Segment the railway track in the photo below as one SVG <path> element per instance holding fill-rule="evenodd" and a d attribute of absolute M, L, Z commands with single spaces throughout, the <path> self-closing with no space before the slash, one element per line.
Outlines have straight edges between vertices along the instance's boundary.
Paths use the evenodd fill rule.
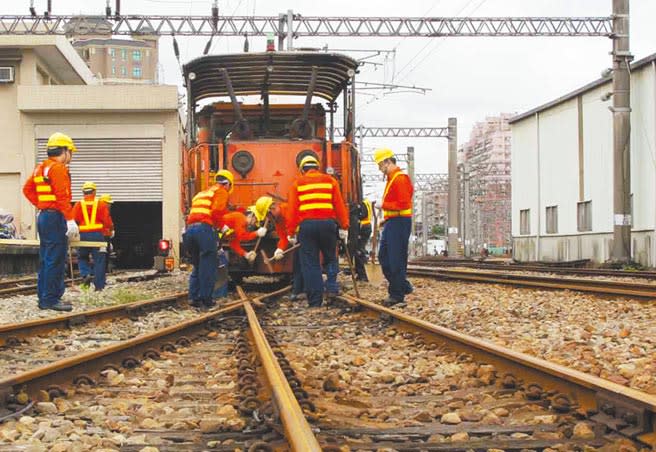
<path fill-rule="evenodd" d="M 34 294 L 37 290 L 37 278 L 32 276 L 19 278 L 2 280 L 0 282 L 0 298 L 5 298 L 20 294 Z M 130 274 L 130 272 L 123 272 L 115 275 L 115 282 L 124 282 L 145 281 L 168 275 L 165 273 L 159 273 L 154 271 L 149 273 Z M 67 287 L 71 286 L 76 282 L 80 282 L 79 278 L 71 279 L 69 278 L 64 281 Z"/>
<path fill-rule="evenodd" d="M 477 269 L 496 270 L 510 272 L 535 272 L 557 274 L 588 276 L 602 276 L 656 280 L 656 271 L 622 270 L 591 268 L 585 268 L 541 265 L 519 264 L 502 264 L 493 262 L 465 260 L 461 259 L 457 260 L 443 259 L 419 258 L 411 261 L 411 265 L 431 267 L 464 267 Z"/>
<path fill-rule="evenodd" d="M 643 283 L 594 279 L 539 276 L 527 274 L 516 274 L 503 271 L 458 269 L 427 266 L 409 265 L 407 270 L 409 275 L 495 284 L 505 284 L 543 289 L 572 290 L 595 293 L 602 295 L 615 295 L 648 299 L 656 298 L 656 285 Z"/>
<path fill-rule="evenodd" d="M 341 305 L 310 309 L 289 302 L 261 303 L 284 293 L 285 288 L 253 299 L 240 291 L 240 300 L 161 329 L 2 379 L 0 385 L 6 410 L 13 410 L 20 419 L 31 402 L 37 413 L 42 437 L 54 438 L 47 445 L 72 441 L 58 436 L 63 418 L 94 433 L 100 446 L 105 441 L 132 451 L 151 445 L 161 450 L 198 450 L 209 448 L 221 450 L 336 450 L 347 445 L 350 450 L 433 450 L 542 449 L 560 444 L 573 449 L 628 443 L 655 445 L 656 397 L 449 330 L 348 295 L 340 296 Z M 10 420 L 10 435 L 36 420 Z M 7 427 L 0 425 L 0 438 L 7 437 Z"/>

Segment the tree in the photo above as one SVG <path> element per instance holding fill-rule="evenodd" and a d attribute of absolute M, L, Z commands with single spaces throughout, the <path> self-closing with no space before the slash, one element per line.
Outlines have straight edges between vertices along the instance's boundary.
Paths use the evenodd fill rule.
<path fill-rule="evenodd" d="M 432 235 L 435 237 L 440 237 L 445 235 L 445 226 L 442 224 L 437 224 L 432 227 Z"/>

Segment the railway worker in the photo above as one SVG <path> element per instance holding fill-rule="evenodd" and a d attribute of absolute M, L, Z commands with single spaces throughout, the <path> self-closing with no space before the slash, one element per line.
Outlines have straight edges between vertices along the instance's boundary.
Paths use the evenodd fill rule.
<path fill-rule="evenodd" d="M 359 213 L 358 217 L 360 221 L 359 226 L 358 239 L 354 255 L 356 278 L 359 281 L 368 281 L 368 277 L 366 272 L 365 265 L 368 259 L 366 248 L 366 246 L 372 234 L 372 228 L 371 224 L 373 212 L 371 203 L 369 199 L 364 199 L 359 206 Z"/>
<path fill-rule="evenodd" d="M 228 205 L 229 195 L 233 189 L 234 177 L 230 171 L 224 169 L 217 172 L 214 185 L 196 194 L 192 200 L 190 211 L 186 221 L 186 230 L 183 235 L 183 242 L 190 254 L 193 267 L 189 280 L 189 294 L 192 306 L 209 308 L 215 305 L 212 295 L 217 276 L 217 251 L 218 239 L 216 231 L 222 224 L 223 217 L 228 211 Z"/>
<path fill-rule="evenodd" d="M 228 213 L 223 216 L 221 229 L 222 239 L 227 241 L 231 249 L 238 255 L 246 259 L 249 263 L 253 263 L 256 258 L 256 253 L 252 250 L 247 252 L 241 247 L 241 242 L 250 241 L 258 237 L 262 237 L 266 235 L 267 229 L 263 227 L 259 227 L 256 231 L 249 231 L 247 227 L 256 225 L 257 221 L 254 208 L 249 208 L 246 215 L 240 212 L 236 211 Z"/>
<path fill-rule="evenodd" d="M 47 143 L 47 159 L 38 164 L 23 186 L 23 192 L 26 198 L 40 211 L 37 220 L 37 228 L 40 241 L 38 281 L 38 305 L 40 309 L 49 309 L 59 311 L 72 311 L 72 306 L 61 301 L 65 288 L 65 269 L 67 241 L 79 238 L 79 229 L 73 218 L 73 210 L 71 204 L 71 190 L 70 177 L 67 165 L 71 160 L 73 152 L 77 151 L 73 140 L 67 135 L 57 132 L 50 136 Z"/>
<path fill-rule="evenodd" d="M 299 167 L 301 174 L 294 180 L 288 197 L 289 203 L 289 218 L 288 231 L 295 231 L 299 228 L 298 236 L 300 245 L 300 260 L 303 282 L 310 307 L 317 307 L 322 305 L 323 283 L 320 256 L 323 255 L 324 263 L 327 276 L 326 286 L 328 298 L 337 295 L 339 288 L 337 282 L 338 265 L 336 251 L 339 225 L 339 238 L 346 243 L 349 224 L 349 216 L 337 182 L 332 176 L 319 172 L 319 161 L 309 154 L 301 160 Z"/>
<path fill-rule="evenodd" d="M 82 185 L 83 199 L 75 204 L 72 215 L 79 226 L 81 241 L 105 242 L 103 231 L 113 229 L 113 223 L 107 204 L 96 197 L 96 183 L 88 181 Z M 106 247 L 100 248 L 81 247 L 78 251 L 78 265 L 84 285 L 88 286 L 93 278 L 95 291 L 100 291 L 105 288 L 106 279 L 105 275 L 107 251 Z M 90 254 L 93 258 L 93 267 L 90 262 Z"/>
<path fill-rule="evenodd" d="M 388 282 L 388 296 L 382 303 L 389 306 L 403 302 L 406 295 L 412 292 L 412 287 L 406 278 L 408 251 L 408 244 L 411 230 L 413 186 L 408 175 L 404 174 L 397 165 L 394 153 L 389 149 L 384 148 L 375 150 L 374 159 L 380 170 L 387 178 L 382 204 L 384 223 L 378 255 L 384 275 Z"/>
<path fill-rule="evenodd" d="M 273 259 L 280 260 L 284 257 L 284 252 L 290 244 L 290 230 L 288 227 L 289 221 L 288 217 L 289 209 L 288 203 L 275 201 L 271 196 L 263 196 L 258 198 L 255 204 L 255 213 L 259 223 L 262 224 L 268 216 L 273 223 L 277 234 L 279 238 L 276 249 L 273 255 Z M 299 255 L 294 253 L 293 260 L 292 293 L 290 299 L 293 301 L 299 300 L 304 292 Z"/>

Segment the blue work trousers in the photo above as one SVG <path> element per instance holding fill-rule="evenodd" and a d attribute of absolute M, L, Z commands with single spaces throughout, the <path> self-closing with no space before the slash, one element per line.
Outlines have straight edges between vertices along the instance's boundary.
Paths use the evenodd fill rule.
<path fill-rule="evenodd" d="M 94 285 L 96 290 L 101 290 L 105 287 L 106 281 L 106 259 L 107 253 L 97 248 L 81 247 L 78 251 L 78 264 L 81 277 L 84 278 L 90 275 L 94 275 Z M 89 241 L 106 242 L 105 238 L 99 230 L 95 232 L 80 232 L 80 239 L 83 241 Z M 90 262 L 90 255 L 93 259 L 93 266 Z"/>
<path fill-rule="evenodd" d="M 334 220 L 327 219 L 325 220 L 306 220 L 301 223 L 299 233 L 299 241 L 301 245 L 299 250 L 301 269 L 305 291 L 310 306 L 321 306 L 323 297 L 323 282 L 321 262 L 321 255 L 323 255 L 323 262 L 327 277 L 326 287 L 327 291 L 337 293 L 339 289 L 336 278 L 338 271 L 338 267 L 336 251 L 337 237 L 337 225 Z"/>
<path fill-rule="evenodd" d="M 220 249 L 217 252 L 217 264 L 218 262 L 217 279 L 218 279 L 219 272 L 225 272 L 227 275 L 229 260 L 227 254 L 224 250 Z M 213 299 L 226 298 L 228 295 L 228 284 L 227 280 L 223 285 L 217 286 L 218 282 L 219 281 L 215 282 L 215 285 L 212 296 Z"/>
<path fill-rule="evenodd" d="M 381 237 L 378 257 L 385 277 L 389 283 L 388 290 L 388 295 L 398 301 L 403 301 L 405 294 L 411 292 L 411 286 L 406 277 L 408 253 L 408 245 L 411 229 L 411 218 L 407 217 L 394 217 L 385 221 Z"/>
<path fill-rule="evenodd" d="M 65 270 L 67 243 L 67 228 L 65 219 L 62 213 L 53 209 L 48 209 L 40 212 L 37 219 L 37 227 L 40 243 L 38 280 L 37 287 L 39 307 L 45 308 L 59 303 L 65 291 Z"/>
<path fill-rule="evenodd" d="M 193 265 L 193 269 L 189 279 L 189 294 L 193 303 L 199 304 L 212 305 L 212 295 L 217 276 L 217 235 L 213 227 L 205 223 L 194 223 L 188 227 L 183 237 L 184 244 L 191 256 L 191 261 Z"/>
<path fill-rule="evenodd" d="M 292 268 L 293 266 L 292 285 L 292 294 L 298 295 L 304 292 L 303 278 L 301 269 L 300 254 L 300 248 L 294 252 L 294 254 L 292 257 L 293 261 Z"/>

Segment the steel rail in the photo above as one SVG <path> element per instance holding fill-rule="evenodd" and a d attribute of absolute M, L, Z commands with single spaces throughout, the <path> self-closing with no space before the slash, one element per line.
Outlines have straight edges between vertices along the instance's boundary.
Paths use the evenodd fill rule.
<path fill-rule="evenodd" d="M 167 304 L 174 303 L 187 298 L 189 292 L 178 292 L 170 295 L 126 304 L 116 305 L 84 311 L 47 318 L 33 320 L 25 322 L 0 325 L 0 346 L 40 334 L 44 334 L 55 330 L 59 330 L 83 323 L 96 322 L 121 317 L 126 317 Z"/>
<path fill-rule="evenodd" d="M 238 286 L 237 291 L 243 303 L 258 354 L 272 391 L 272 396 L 279 411 L 286 437 L 293 451 L 300 452 L 320 452 L 322 449 L 303 413 L 301 408 L 291 388 L 288 383 L 272 349 L 266 338 L 249 299 L 244 292 L 242 288 Z"/>
<path fill-rule="evenodd" d="M 515 376 L 521 375 L 525 381 L 536 381 L 544 385 L 545 390 L 555 390 L 574 399 L 581 409 L 598 410 L 600 397 L 610 397 L 614 400 L 619 400 L 627 406 L 635 407 L 636 413 L 648 412 L 646 430 L 640 437 L 641 441 L 656 446 L 656 438 L 653 434 L 656 430 L 656 396 L 646 393 L 554 363 L 503 347 L 493 343 L 431 323 L 409 315 L 347 294 L 337 297 L 347 303 L 365 308 L 371 313 L 388 316 L 414 331 L 436 337 L 446 342 L 452 349 L 465 353 L 469 353 L 477 359 L 494 365 L 498 373 L 504 371 Z"/>
<path fill-rule="evenodd" d="M 72 375 L 86 375 L 90 368 L 99 368 L 105 365 L 127 358 L 135 359 L 136 354 L 150 351 L 156 343 L 170 340 L 172 337 L 195 332 L 203 329 L 206 323 L 214 318 L 241 308 L 243 304 L 242 300 L 228 304 L 220 309 L 209 312 L 196 318 L 127 340 L 115 343 L 93 351 L 70 357 L 27 371 L 0 380 L 0 394 L 14 394 L 22 389 L 33 398 L 36 398 L 40 389 L 59 383 L 69 383 Z M 0 405 L 6 402 L 6 400 L 0 400 Z"/>
<path fill-rule="evenodd" d="M 408 274 L 412 275 L 434 277 L 449 279 L 498 284 L 504 284 L 545 289 L 572 290 L 607 295 L 616 295 L 651 299 L 656 297 L 656 285 L 604 280 L 595 280 L 576 278 L 558 278 L 545 276 L 525 275 L 512 275 L 499 272 L 487 271 L 440 269 L 434 267 L 416 266 L 410 265 L 407 270 Z"/>

